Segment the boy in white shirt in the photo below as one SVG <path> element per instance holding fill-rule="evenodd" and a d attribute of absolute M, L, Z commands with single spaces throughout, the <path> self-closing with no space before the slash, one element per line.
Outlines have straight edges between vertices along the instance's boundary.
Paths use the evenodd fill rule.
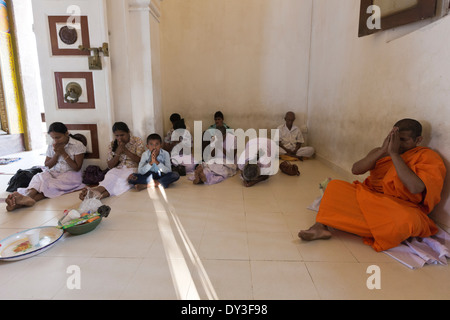
<path fill-rule="evenodd" d="M 314 155 L 315 151 L 313 147 L 302 147 L 305 141 L 300 129 L 293 124 L 296 118 L 294 112 L 287 112 L 285 116 L 285 124 L 278 127 L 280 135 L 280 140 L 279 144 L 280 148 L 279 153 L 281 155 L 286 155 L 297 158 L 301 161 L 305 157 L 311 157 Z"/>

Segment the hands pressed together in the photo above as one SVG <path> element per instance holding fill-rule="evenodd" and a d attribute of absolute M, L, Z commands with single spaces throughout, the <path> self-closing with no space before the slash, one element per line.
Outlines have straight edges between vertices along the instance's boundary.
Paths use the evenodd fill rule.
<path fill-rule="evenodd" d="M 382 144 L 381 150 L 385 156 L 389 155 L 391 156 L 396 155 L 400 153 L 400 142 L 401 142 L 399 133 L 399 129 L 398 127 L 394 127 L 388 135 L 384 141 L 383 146 Z"/>
<path fill-rule="evenodd" d="M 157 157 L 159 154 L 159 150 L 155 148 L 151 152 L 151 158 L 149 164 L 151 165 L 155 164 L 157 165 L 160 163 L 157 161 Z"/>
<path fill-rule="evenodd" d="M 63 143 L 56 143 L 54 144 L 53 145 L 53 149 L 55 153 L 59 158 L 59 156 L 63 156 L 67 155 L 65 151 L 65 144 Z"/>

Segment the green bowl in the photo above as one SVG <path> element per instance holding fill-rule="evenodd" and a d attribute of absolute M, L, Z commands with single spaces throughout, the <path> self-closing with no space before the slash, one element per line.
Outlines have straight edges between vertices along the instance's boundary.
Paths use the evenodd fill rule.
<path fill-rule="evenodd" d="M 99 218 L 89 223 L 79 225 L 67 228 L 65 231 L 72 235 L 79 235 L 87 233 L 95 229 L 100 223 L 102 219 L 102 217 Z"/>

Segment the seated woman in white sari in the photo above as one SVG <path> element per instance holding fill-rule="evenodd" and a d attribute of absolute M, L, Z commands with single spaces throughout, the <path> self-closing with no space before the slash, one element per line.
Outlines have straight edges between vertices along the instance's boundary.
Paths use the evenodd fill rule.
<path fill-rule="evenodd" d="M 48 128 L 48 133 L 53 140 L 53 144 L 49 145 L 47 150 L 45 163 L 46 169 L 41 173 L 36 174 L 32 179 L 27 188 L 20 188 L 15 192 L 9 195 L 6 200 L 7 205 L 6 210 L 11 211 L 23 207 L 28 207 L 33 206 L 36 202 L 46 198 L 52 198 L 81 189 L 83 187 L 81 170 L 86 150 L 86 146 L 69 133 L 67 128 L 63 123 L 55 122 Z"/>
<path fill-rule="evenodd" d="M 110 143 L 108 147 L 108 157 L 107 162 L 109 170 L 105 176 L 104 180 L 100 182 L 98 187 L 92 188 L 84 188 L 78 197 L 82 200 L 87 196 L 101 199 L 112 196 L 118 196 L 129 190 L 132 186 L 127 181 L 132 174 L 137 172 L 138 167 L 141 157 L 145 150 L 145 146 L 141 138 L 131 135 L 129 128 L 124 122 L 116 122 L 113 126 L 112 131 L 116 139 Z"/>

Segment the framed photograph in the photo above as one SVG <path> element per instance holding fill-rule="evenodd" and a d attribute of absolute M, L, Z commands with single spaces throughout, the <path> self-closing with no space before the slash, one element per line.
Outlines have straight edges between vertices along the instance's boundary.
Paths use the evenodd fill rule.
<path fill-rule="evenodd" d="M 55 72 L 55 79 L 58 108 L 60 109 L 95 109 L 95 101 L 92 72 Z"/>
<path fill-rule="evenodd" d="M 395 1 L 389 0 L 361 0 L 360 10 L 359 33 L 359 37 L 362 37 L 373 34 L 380 31 L 394 28 L 419 21 L 435 17 L 437 13 L 436 9 L 443 0 L 399 0 Z M 378 25 L 376 22 L 377 18 L 379 21 Z"/>
<path fill-rule="evenodd" d="M 86 143 L 87 152 L 85 156 L 86 159 L 100 159 L 99 148 L 98 133 L 97 124 L 66 124 L 66 125 L 71 135 L 76 135 L 80 134 L 86 138 Z"/>
<path fill-rule="evenodd" d="M 67 55 L 86 56 L 90 55 L 90 51 L 82 51 L 77 48 L 81 45 L 89 49 L 90 46 L 88 20 L 87 16 L 48 16 L 52 55 Z"/>

